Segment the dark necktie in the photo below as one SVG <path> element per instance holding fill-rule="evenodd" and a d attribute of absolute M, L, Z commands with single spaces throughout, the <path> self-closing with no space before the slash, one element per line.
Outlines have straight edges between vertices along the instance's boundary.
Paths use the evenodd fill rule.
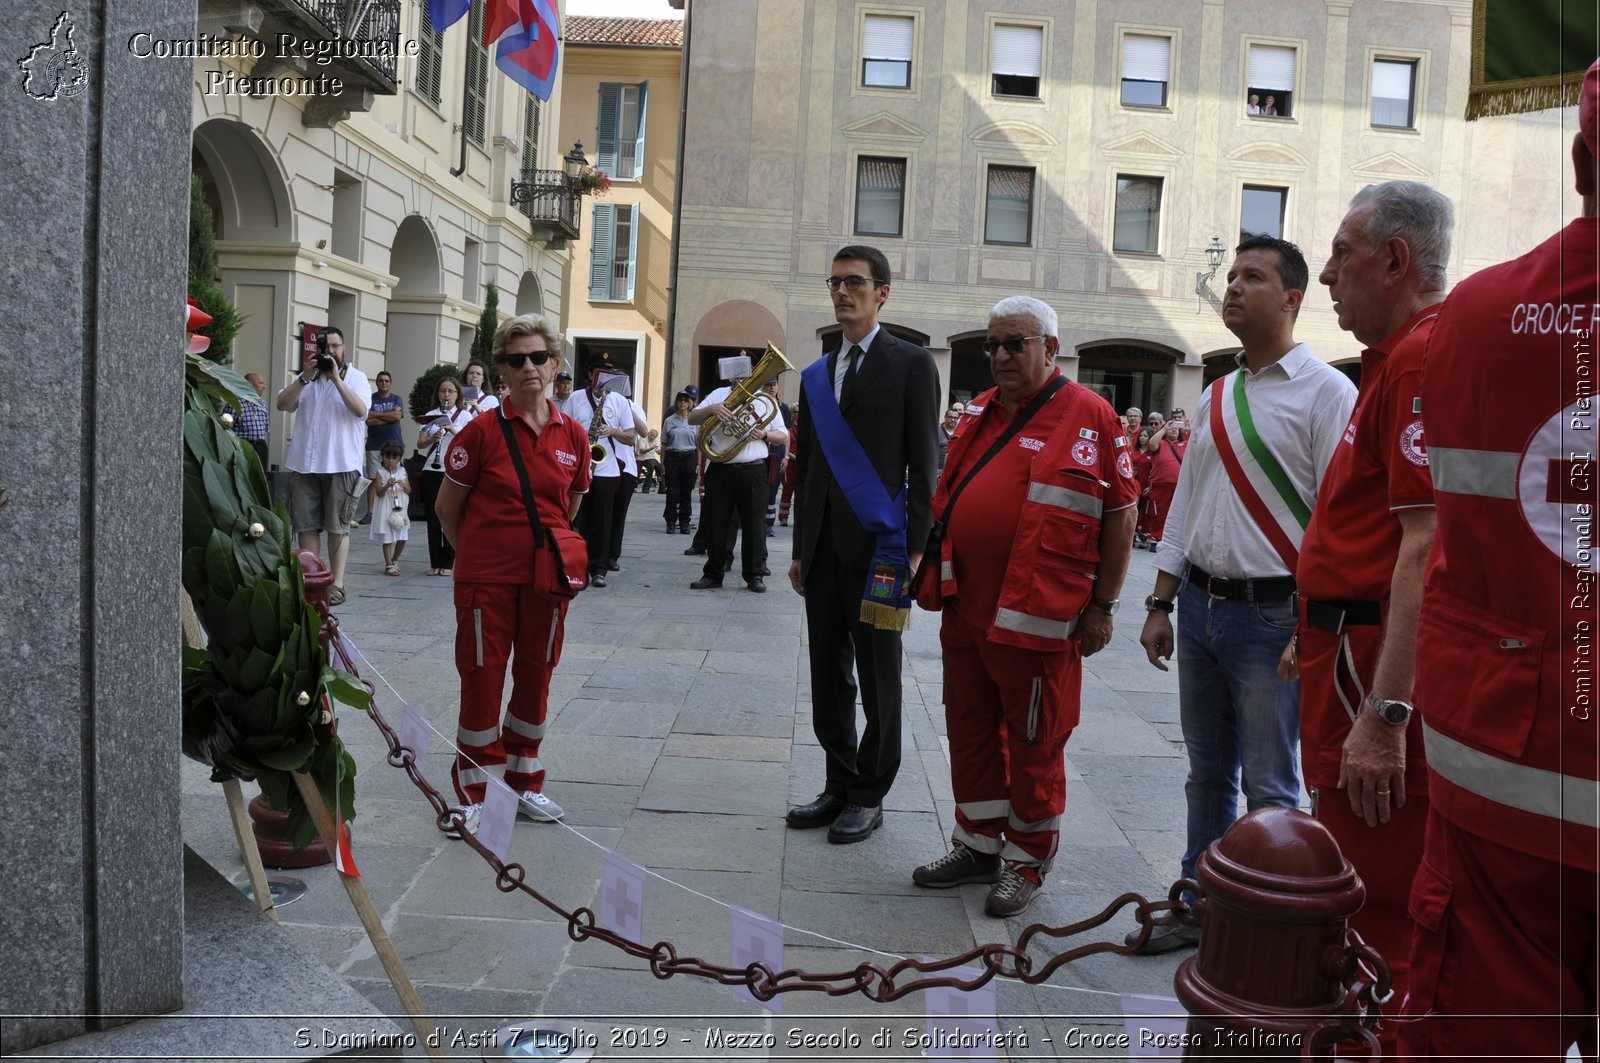
<path fill-rule="evenodd" d="M 856 379 L 859 361 L 865 355 L 859 345 L 852 344 L 846 356 L 849 361 L 843 380 L 840 393 L 840 404 L 841 408 L 849 404 L 853 397 L 854 384 Z"/>

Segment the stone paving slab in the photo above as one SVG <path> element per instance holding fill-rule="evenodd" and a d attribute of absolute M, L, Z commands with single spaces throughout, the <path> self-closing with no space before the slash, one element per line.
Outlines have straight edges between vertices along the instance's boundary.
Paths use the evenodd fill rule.
<path fill-rule="evenodd" d="M 694 758 L 662 756 L 657 760 L 640 800 L 640 809 L 762 816 L 782 816 L 787 808 L 780 785 L 785 776 L 784 768 L 767 763 L 750 763 Z"/>

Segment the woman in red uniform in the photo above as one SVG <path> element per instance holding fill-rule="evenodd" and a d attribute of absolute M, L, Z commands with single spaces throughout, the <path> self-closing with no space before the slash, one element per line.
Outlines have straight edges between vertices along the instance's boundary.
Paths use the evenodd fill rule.
<path fill-rule="evenodd" d="M 1153 552 L 1162 539 L 1168 511 L 1176 489 L 1185 444 L 1180 440 L 1182 425 L 1176 420 L 1167 422 L 1161 431 L 1152 433 L 1144 449 L 1145 455 L 1146 481 L 1149 487 L 1145 524 L 1145 533 Z"/>
<path fill-rule="evenodd" d="M 542 320 L 528 314 L 503 321 L 493 339 L 493 357 L 510 389 L 505 403 L 466 424 L 451 444 L 445 458 L 445 477 L 435 504 L 446 534 L 455 544 L 456 663 L 461 679 L 460 715 L 452 776 L 468 830 L 475 830 L 492 768 L 504 765 L 503 781 L 520 797 L 519 813 L 540 822 L 560 819 L 563 809 L 542 793 L 546 773 L 538 757 L 545 725 L 550 677 L 560 657 L 567 598 L 553 591 L 551 550 L 536 546 L 518 469 L 505 437 L 509 428 L 530 484 L 541 527 L 568 530 L 591 477 L 586 427 L 563 414 L 549 396 L 559 367 L 559 336 Z M 513 689 L 503 724 L 500 707 L 507 662 L 511 663 Z M 566 569 L 581 574 L 586 559 L 567 556 Z"/>

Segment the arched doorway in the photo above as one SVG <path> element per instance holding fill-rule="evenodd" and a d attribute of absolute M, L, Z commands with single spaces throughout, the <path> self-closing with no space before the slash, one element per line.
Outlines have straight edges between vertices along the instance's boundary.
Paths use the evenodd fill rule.
<path fill-rule="evenodd" d="M 1235 346 L 1208 353 L 1202 356 L 1202 363 L 1204 368 L 1203 385 L 1207 386 L 1231 372 L 1238 367 L 1237 357 L 1242 348 Z"/>
<path fill-rule="evenodd" d="M 251 127 L 231 119 L 219 118 L 203 122 L 192 134 L 191 166 L 214 218 L 221 291 L 245 318 L 233 344 L 232 367 L 240 373 L 259 373 L 266 379 L 270 396 L 299 368 L 299 348 L 290 319 L 294 299 L 295 217 L 288 182 L 269 146 Z M 280 461 L 287 438 L 287 415 L 270 410 L 269 465 Z M 251 265 L 241 269 L 238 249 L 247 249 Z M 277 264 L 271 264 L 274 250 L 266 245 L 277 245 Z"/>
<path fill-rule="evenodd" d="M 391 373 L 396 391 L 407 395 L 413 382 L 438 360 L 441 348 L 442 270 L 437 238 L 428 222 L 419 215 L 412 214 L 402 220 L 392 241 L 389 271 L 398 278 L 388 304 L 385 366 Z"/>
<path fill-rule="evenodd" d="M 718 359 L 739 355 L 742 351 L 749 354 L 753 363 L 759 360 L 768 342 L 783 348 L 785 332 L 777 317 L 763 305 L 749 300 L 729 300 L 714 307 L 701 318 L 693 336 L 694 363 L 689 369 L 703 396 L 723 383 L 718 368 Z M 803 368 L 803 363 L 795 358 L 791 352 L 785 351 L 785 357 L 798 368 Z M 794 395 L 797 384 L 784 382 L 785 395 Z M 675 383 L 673 390 L 683 385 Z"/>
<path fill-rule="evenodd" d="M 519 316 L 529 314 L 542 315 L 544 305 L 541 287 L 535 274 L 531 271 L 527 271 L 522 274 L 516 296 L 514 314 Z"/>
<path fill-rule="evenodd" d="M 983 353 L 981 346 L 987 337 L 987 329 L 949 336 L 950 360 L 948 387 L 949 399 L 947 405 L 956 402 L 967 402 L 994 385 L 989 358 Z"/>
<path fill-rule="evenodd" d="M 1078 380 L 1080 384 L 1106 397 L 1116 411 L 1121 412 L 1133 405 L 1146 412 L 1158 410 L 1164 413 L 1172 407 L 1174 367 L 1183 359 L 1181 353 L 1171 348 L 1143 341 L 1117 340 L 1084 345 L 1078 349 L 1080 358 Z"/>

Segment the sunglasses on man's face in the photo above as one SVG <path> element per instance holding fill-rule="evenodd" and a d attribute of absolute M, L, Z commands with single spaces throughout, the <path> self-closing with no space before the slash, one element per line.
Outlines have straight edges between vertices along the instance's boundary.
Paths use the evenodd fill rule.
<path fill-rule="evenodd" d="M 1013 337 L 1000 340 L 992 339 L 987 339 L 982 343 L 980 348 L 985 355 L 991 357 L 1002 348 L 1013 356 L 1021 354 L 1027 343 L 1033 340 L 1043 340 L 1048 338 L 1039 334 L 1038 336 L 1027 336 Z"/>
<path fill-rule="evenodd" d="M 551 353 L 547 351 L 537 351 L 529 354 L 518 353 L 514 354 L 504 354 L 497 360 L 513 369 L 521 369 L 527 360 L 531 360 L 536 367 L 546 364 L 551 359 Z"/>

